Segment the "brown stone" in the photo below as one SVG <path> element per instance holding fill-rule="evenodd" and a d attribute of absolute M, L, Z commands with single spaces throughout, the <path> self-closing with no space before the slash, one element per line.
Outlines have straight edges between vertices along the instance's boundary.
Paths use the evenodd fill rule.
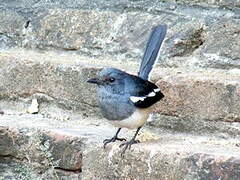
<path fill-rule="evenodd" d="M 97 126 L 91 124 L 91 119 L 84 119 L 88 125 L 82 125 L 72 119 L 65 122 L 50 118 L 46 118 L 39 114 L 29 114 L 13 115 L 5 114 L 0 117 L 0 123 L 1 127 L 0 134 L 0 172 L 2 176 L 8 178 L 12 177 L 27 178 L 25 177 L 55 179 L 59 178 L 108 179 L 140 179 L 143 177 L 146 179 L 196 179 L 227 178 L 231 176 L 234 180 L 239 176 L 240 155 L 239 146 L 239 142 L 237 139 L 202 136 L 195 136 L 188 134 L 162 134 L 164 133 L 155 134 L 154 139 L 149 139 L 145 142 L 133 145 L 131 149 L 126 151 L 123 157 L 120 154 L 122 150 L 119 146 L 121 142 L 117 142 L 109 144 L 106 149 L 103 149 L 102 142 L 105 138 L 110 137 L 114 134 L 115 129 L 108 125 L 101 123 Z M 128 132 L 123 130 L 122 135 L 128 139 L 133 132 Z M 143 128 L 144 132 L 152 133 L 155 131 Z"/>
<path fill-rule="evenodd" d="M 82 142 L 74 137 L 69 136 L 56 133 L 52 132 L 38 131 L 26 130 L 22 133 L 20 130 L 11 128 L 1 127 L 0 134 L 0 157 L 9 157 L 13 159 L 22 160 L 24 163 L 27 159 L 26 165 L 31 166 L 38 171 L 45 171 L 49 168 L 55 168 L 64 171 L 81 172 L 82 164 Z M 42 163 L 45 166 L 41 166 Z"/>
<path fill-rule="evenodd" d="M 183 117 L 187 117 L 201 119 L 221 121 L 234 121 L 238 122 L 240 117 L 240 97 L 240 74 L 233 71 L 219 71 L 207 70 L 200 72 L 195 71 L 193 72 L 178 72 L 174 70 L 168 70 L 172 72 L 167 72 L 161 74 L 162 79 L 157 81 L 157 83 L 164 93 L 166 97 L 160 102 L 159 102 L 156 108 L 156 112 L 171 116 Z"/>
<path fill-rule="evenodd" d="M 0 68 L 1 86 L 0 96 L 7 99 L 30 98 L 37 98 L 40 104 L 40 112 L 44 110 L 45 103 L 56 104 L 60 107 L 71 110 L 76 110 L 82 114 L 88 116 L 100 116 L 96 95 L 95 86 L 86 83 L 87 79 L 95 76 L 102 66 L 96 63 L 95 59 L 83 59 L 80 67 L 74 60 L 67 60 L 68 55 L 61 58 L 55 58 L 56 53 L 53 53 L 51 58 L 43 54 L 27 51 L 24 55 L 17 51 L 10 51 L 0 55 L 0 60 L 3 64 Z M 192 118 L 202 120 L 208 120 L 234 122 L 239 122 L 240 116 L 239 111 L 240 107 L 239 100 L 240 95 L 239 84 L 240 74 L 237 69 L 229 71 L 212 69 L 186 71 L 185 69 L 163 68 L 155 67 L 152 80 L 157 83 L 166 96 L 156 107 L 155 112 L 170 116 L 186 118 Z M 126 63 L 120 66 L 109 60 L 106 66 L 113 64 L 113 67 L 119 66 L 120 69 L 124 69 L 131 73 L 136 71 L 137 64 Z M 75 59 L 83 58 L 80 56 L 71 56 Z M 14 53 L 19 53 L 16 59 Z"/>
<path fill-rule="evenodd" d="M 223 146 L 215 144 L 211 144 L 211 141 L 202 142 L 193 140 L 190 144 L 179 139 L 176 141 L 169 139 L 161 138 L 161 140 L 157 142 L 147 143 L 143 143 L 133 146 L 131 150 L 127 151 L 122 158 L 120 154 L 121 151 L 116 144 L 107 151 L 100 151 L 97 149 L 89 152 L 88 155 L 83 157 L 83 177 L 90 179 L 97 177 L 97 179 L 143 179 L 169 179 L 173 180 L 182 179 L 229 179 L 229 178 L 237 180 L 239 176 L 239 164 L 240 166 L 239 152 L 238 148 L 225 149 Z M 230 153 L 226 152 L 230 149 Z M 102 159 L 97 161 L 96 159 Z"/>
<path fill-rule="evenodd" d="M 239 179 L 240 175 L 239 143 L 240 129 L 240 84 L 239 61 L 239 26 L 239 0 L 206 1 L 200 0 L 182 0 L 160 1 L 156 0 L 122 1 L 72 1 L 68 0 L 48 3 L 42 1 L 28 0 L 13 1 L 3 0 L 0 3 L 0 48 L 15 47 L 31 48 L 35 51 L 18 49 L 1 50 L 0 58 L 0 176 L 4 179 L 154 179 Z M 135 144 L 121 157 L 118 142 L 110 144 L 104 151 L 102 144 L 103 139 L 108 138 L 114 134 L 115 129 L 106 125 L 100 118 L 95 88 L 86 83 L 87 79 L 94 76 L 103 67 L 110 66 L 136 73 L 152 26 L 163 23 L 168 25 L 168 32 L 162 48 L 158 66 L 152 80 L 157 83 L 165 95 L 164 99 L 156 105 L 155 120 L 144 127 L 140 133 L 153 134 L 145 143 Z M 25 114 L 33 98 L 39 101 L 39 114 Z M 123 136 L 129 139 L 129 132 L 122 130 Z M 57 50 L 57 52 L 47 51 L 35 52 L 39 50 Z"/>

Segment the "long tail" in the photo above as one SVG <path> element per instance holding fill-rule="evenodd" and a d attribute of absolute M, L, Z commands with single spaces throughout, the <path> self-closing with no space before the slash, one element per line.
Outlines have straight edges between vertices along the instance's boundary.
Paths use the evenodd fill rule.
<path fill-rule="evenodd" d="M 155 27 L 151 34 L 147 44 L 143 58 L 141 63 L 139 73 L 138 71 L 138 76 L 142 78 L 143 79 L 147 80 L 155 62 L 157 58 L 159 50 L 166 34 L 167 28 L 167 26 L 165 25 L 159 25 Z"/>

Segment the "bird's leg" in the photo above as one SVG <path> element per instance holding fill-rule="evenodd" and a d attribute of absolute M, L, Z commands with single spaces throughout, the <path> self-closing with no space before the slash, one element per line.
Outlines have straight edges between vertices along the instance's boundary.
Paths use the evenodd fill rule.
<path fill-rule="evenodd" d="M 126 141 L 126 139 L 124 138 L 119 138 L 117 137 L 121 129 L 122 128 L 119 128 L 114 136 L 110 139 L 106 139 L 103 141 L 104 145 L 104 149 L 108 143 L 115 142 L 117 140 L 122 141 Z"/>
<path fill-rule="evenodd" d="M 122 143 L 119 147 L 125 146 L 123 148 L 123 152 L 122 150 L 121 155 L 122 157 L 125 152 L 128 147 L 130 149 L 132 144 L 135 144 L 141 142 L 139 140 L 135 140 L 136 137 L 138 133 L 141 128 L 142 127 L 139 127 L 136 132 L 133 138 L 129 141 Z"/>

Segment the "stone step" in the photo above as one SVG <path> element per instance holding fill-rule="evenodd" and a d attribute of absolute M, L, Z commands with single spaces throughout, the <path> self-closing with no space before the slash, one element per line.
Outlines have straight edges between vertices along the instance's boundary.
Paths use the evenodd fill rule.
<path fill-rule="evenodd" d="M 139 65 L 135 62 L 122 63 L 121 61 L 114 61 L 110 59 L 102 59 L 88 58 L 71 53 L 64 53 L 49 51 L 42 51 L 38 52 L 19 49 L 0 51 L 0 61 L 1 65 L 0 70 L 0 95 L 1 99 L 0 103 L 0 107 L 3 111 L 8 109 L 25 111 L 30 104 L 33 98 L 37 98 L 40 105 L 40 114 L 56 114 L 54 107 L 62 108 L 66 110 L 78 112 L 84 117 L 100 117 L 96 96 L 96 92 L 95 87 L 85 82 L 89 78 L 95 76 L 98 71 L 103 67 L 108 66 L 119 68 L 131 73 L 136 73 Z M 156 66 L 152 75 L 152 81 L 157 83 L 165 95 L 164 99 L 156 105 L 155 112 L 154 121 L 150 123 L 151 126 L 158 127 L 166 130 L 182 132 L 190 132 L 196 134 L 202 134 L 221 133 L 235 137 L 240 135 L 240 126 L 239 122 L 240 116 L 240 91 L 239 87 L 240 81 L 240 73 L 239 69 L 227 70 L 206 69 L 190 70 L 175 68 L 163 68 Z"/>
<path fill-rule="evenodd" d="M 203 119 L 215 121 L 240 122 L 240 78 L 240 69 L 226 70 L 220 70 L 204 69 L 192 71 L 183 70 L 175 69 L 156 69 L 157 77 L 154 81 L 156 81 L 159 86 L 164 93 L 166 98 L 158 104 L 157 111 L 167 115 L 179 117 L 187 117 Z"/>
<path fill-rule="evenodd" d="M 160 62 L 162 66 L 167 67 L 210 67 L 228 69 L 240 67 L 239 63 L 240 55 L 238 47 L 240 46 L 239 38 L 240 40 L 239 29 L 240 25 L 239 18 L 240 11 L 239 4 L 239 0 L 233 2 L 221 1 L 207 1 L 199 0 L 193 2 L 189 0 L 172 0 L 171 2 L 165 1 L 153 0 L 123 1 L 119 2 L 111 1 L 107 2 L 102 0 L 97 2 L 90 2 L 86 0 L 80 2 L 54 2 L 48 3 L 22 0 L 21 2 L 0 2 L 0 17 L 1 21 L 0 34 L 0 48 L 15 47 L 19 47 L 37 49 L 50 49 L 77 52 L 84 55 L 117 59 L 121 59 L 125 62 L 132 60 L 133 61 L 142 57 L 146 42 L 152 27 L 158 24 L 167 24 L 168 28 L 167 35 L 161 50 Z M 216 7 L 209 5 L 211 4 L 216 5 Z M 217 7 L 223 6 L 227 8 Z"/>
<path fill-rule="evenodd" d="M 1 179 L 87 179 L 143 179 L 177 179 L 230 179 L 235 180 L 239 179 L 240 173 L 239 169 L 240 163 L 240 141 L 235 139 L 218 138 L 209 136 L 195 136 L 187 134 L 179 134 L 155 133 L 147 128 L 143 128 L 139 137 L 142 143 L 133 145 L 131 149 L 126 151 L 123 157 L 120 155 L 121 151 L 119 147 L 120 142 L 109 144 L 104 151 L 102 144 L 103 140 L 112 136 L 115 132 L 114 128 L 98 119 L 95 121 L 100 124 L 94 124 L 92 120 L 86 119 L 80 119 L 60 121 L 50 117 L 46 117 L 40 114 L 30 114 L 15 112 L 10 112 L 0 116 L 0 169 Z M 120 136 L 129 138 L 133 135 L 133 131 L 127 131 L 123 130 Z M 59 110 L 59 116 L 61 116 L 63 110 Z"/>
<path fill-rule="evenodd" d="M 239 179 L 240 175 L 239 141 L 240 131 L 240 109 L 239 69 L 240 65 L 239 2 L 200 0 L 196 1 L 182 0 L 168 2 L 155 0 L 123 1 L 86 1 L 42 2 L 21 0 L 21 2 L 0 1 L 0 48 L 18 47 L 34 49 L 32 50 L 14 49 L 0 50 L 0 179 L 190 179 Z M 142 143 L 134 145 L 122 158 L 118 142 L 111 144 L 104 150 L 102 146 L 102 140 L 112 137 L 116 130 L 101 118 L 97 104 L 95 87 L 86 83 L 87 79 L 94 76 L 102 67 L 111 66 L 136 74 L 151 27 L 163 23 L 168 25 L 168 32 L 161 50 L 161 55 L 152 77 L 152 81 L 158 84 L 165 95 L 164 99 L 156 105 L 153 118 L 141 131 L 139 138 Z M 33 99 L 37 99 L 40 106 L 38 114 L 27 114 L 26 112 Z M 122 130 L 121 135 L 130 139 L 134 131 Z"/>

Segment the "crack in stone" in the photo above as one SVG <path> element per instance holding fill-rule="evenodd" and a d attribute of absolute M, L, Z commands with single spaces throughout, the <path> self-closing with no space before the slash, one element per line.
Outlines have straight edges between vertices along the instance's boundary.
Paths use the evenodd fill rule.
<path fill-rule="evenodd" d="M 81 173 L 82 171 L 81 167 L 80 169 L 72 170 L 74 169 L 66 169 L 59 167 L 54 167 L 55 170 L 59 170 L 64 172 L 77 173 Z"/>
<path fill-rule="evenodd" d="M 12 159 L 18 161 L 26 161 L 24 160 L 28 161 L 29 160 L 25 157 L 22 157 L 22 158 L 14 156 L 15 155 L 8 154 L 6 155 L 0 155 L 0 158 L 7 158 Z"/>

